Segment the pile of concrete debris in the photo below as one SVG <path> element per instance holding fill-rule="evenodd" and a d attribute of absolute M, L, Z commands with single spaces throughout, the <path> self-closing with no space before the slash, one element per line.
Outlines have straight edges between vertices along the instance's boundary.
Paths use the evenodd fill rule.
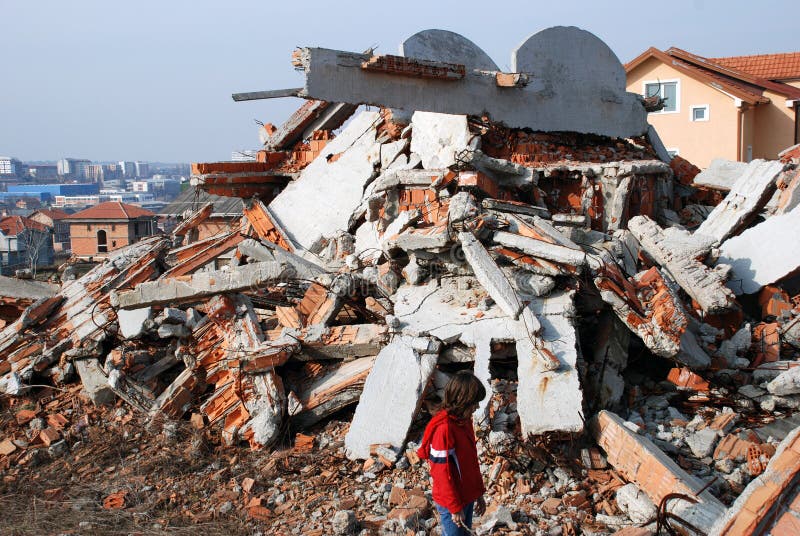
<path fill-rule="evenodd" d="M 582 460 L 585 471 L 615 470 L 603 490 L 616 490 L 616 502 L 572 489 L 554 471 L 537 504 L 587 510 L 580 523 L 615 527 L 662 522 L 687 533 L 755 534 L 796 524 L 800 441 L 790 413 L 799 407 L 800 289 L 794 275 L 800 267 L 800 247 L 791 234 L 800 222 L 800 147 L 785 151 L 779 161 L 719 162 L 701 173 L 680 159 L 670 159 L 647 120 L 643 99 L 625 92 L 625 73 L 615 55 L 593 35 L 575 28 L 552 28 L 533 35 L 514 52 L 511 73 L 503 73 L 480 48 L 457 34 L 432 29 L 408 38 L 397 57 L 312 48 L 295 51 L 294 65 L 306 74 L 305 88 L 235 95 L 236 100 L 293 96 L 309 99 L 283 126 L 265 125 L 257 161 L 194 164 L 193 185 L 212 194 L 243 197 L 243 216 L 215 235 L 202 231 L 214 211 L 211 203 L 198 207 L 168 235 L 152 237 L 114 253 L 84 276 L 65 280 L 57 293 L 36 300 L 0 333 L 0 390 L 19 396 L 45 381 L 60 385 L 78 376 L 86 394 L 98 405 L 118 398 L 145 415 L 183 419 L 220 432 L 228 445 L 246 441 L 254 448 L 273 446 L 289 425 L 302 430 L 355 405 L 343 447 L 349 459 L 366 459 L 365 470 L 373 475 L 402 461 L 412 425 L 426 408 L 432 411 L 450 374 L 469 367 L 494 394 L 474 414 L 495 478 L 505 475 L 507 493 L 531 497 L 530 483 L 508 471 L 508 459 L 531 439 L 588 433 L 605 454 L 588 444 Z M 43 428 L 49 446 L 59 431 Z"/>

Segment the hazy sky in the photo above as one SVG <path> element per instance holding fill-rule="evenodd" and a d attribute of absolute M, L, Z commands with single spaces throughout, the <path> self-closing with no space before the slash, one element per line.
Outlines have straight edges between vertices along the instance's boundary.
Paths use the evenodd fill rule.
<path fill-rule="evenodd" d="M 103 160 L 196 161 L 228 160 L 232 150 L 258 146 L 255 119 L 279 124 L 301 103 L 296 99 L 233 103 L 230 93 L 302 86 L 302 78 L 289 63 L 293 48 L 310 45 L 358 52 L 376 44 L 380 53 L 396 53 L 399 42 L 421 29 L 440 28 L 458 32 L 481 46 L 503 69 L 508 69 L 511 50 L 537 30 L 556 25 L 575 25 L 597 34 L 626 62 L 651 45 L 663 49 L 673 45 L 709 57 L 799 50 L 795 0 L 753 2 L 700 0 L 660 2 L 555 1 L 449 0 L 353 1 L 119 0 L 0 0 L 0 154 L 27 160 L 51 160 L 66 156 Z"/>

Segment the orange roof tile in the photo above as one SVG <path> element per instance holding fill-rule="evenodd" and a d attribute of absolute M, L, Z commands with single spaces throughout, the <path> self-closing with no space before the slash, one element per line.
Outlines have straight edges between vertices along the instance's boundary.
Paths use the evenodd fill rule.
<path fill-rule="evenodd" d="M 787 84 L 776 82 L 725 66 L 716 63 L 712 60 L 672 47 L 665 51 L 651 47 L 643 53 L 625 65 L 626 72 L 630 72 L 648 59 L 652 57 L 686 74 L 723 90 L 744 101 L 752 104 L 769 102 L 763 94 L 763 90 L 769 90 L 792 99 L 800 99 L 800 90 Z"/>
<path fill-rule="evenodd" d="M 787 53 L 769 54 L 708 58 L 709 60 L 719 65 L 738 70 L 757 77 L 773 80 L 800 79 L 800 52 L 791 52 Z"/>
<path fill-rule="evenodd" d="M 40 223 L 25 217 L 16 215 L 5 217 L 0 220 L 0 230 L 7 236 L 16 236 L 25 229 L 35 229 L 41 231 L 47 231 L 48 227 Z"/>
<path fill-rule="evenodd" d="M 126 220 L 135 219 L 141 217 L 148 217 L 155 216 L 155 214 L 138 206 L 127 204 L 117 201 L 111 201 L 98 204 L 94 206 L 66 217 L 65 219 L 72 220 Z"/>

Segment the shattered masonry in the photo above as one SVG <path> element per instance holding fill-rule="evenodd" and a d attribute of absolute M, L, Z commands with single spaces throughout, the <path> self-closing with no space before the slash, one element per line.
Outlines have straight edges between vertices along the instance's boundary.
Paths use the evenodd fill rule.
<path fill-rule="evenodd" d="M 472 42 L 454 33 L 428 29 L 403 42 L 401 56 L 302 47 L 292 61 L 305 77 L 304 88 L 235 95 L 237 101 L 295 95 L 307 100 L 282 126 L 264 125 L 256 162 L 194 163 L 192 185 L 209 194 L 242 198 L 242 215 L 223 232 L 205 237 L 214 204 L 200 204 L 166 236 L 154 236 L 111 254 L 105 262 L 56 288 L 3 282 L 0 304 L 0 390 L 23 397 L 44 380 L 61 386 L 78 376 L 85 395 L 98 405 L 120 400 L 147 418 L 190 419 L 234 445 L 246 440 L 254 450 L 276 444 L 288 424 L 304 431 L 346 407 L 355 410 L 343 444 L 348 457 L 391 466 L 408 445 L 409 431 L 435 403 L 452 371 L 469 367 L 496 394 L 500 366 L 514 396 L 510 428 L 521 443 L 565 434 L 592 439 L 604 454 L 592 446 L 582 463 L 594 478 L 607 478 L 603 493 L 617 492 L 615 506 L 583 496 L 595 523 L 612 528 L 620 513 L 636 519 L 629 492 L 685 533 L 758 534 L 797 522 L 777 503 L 796 504 L 797 431 L 780 435 L 776 424 L 800 406 L 800 289 L 794 276 L 800 267 L 797 239 L 800 149 L 791 147 L 777 160 L 744 164 L 717 162 L 703 173 L 679 158 L 669 160 L 655 131 L 647 125 L 644 99 L 626 92 L 623 67 L 604 43 L 582 29 L 557 27 L 534 34 L 513 53 L 512 72 L 504 73 Z M 487 397 L 474 416 L 481 435 L 488 434 L 491 449 L 498 448 L 497 407 Z M 0 457 L 17 456 L 18 447 L 0 441 Z M 508 469 L 502 457 L 491 468 L 495 477 Z M 55 429 L 41 436 L 47 444 L 61 436 Z M 125 499 L 109 496 L 110 509 Z M 362 103 L 379 108 L 356 113 Z"/>

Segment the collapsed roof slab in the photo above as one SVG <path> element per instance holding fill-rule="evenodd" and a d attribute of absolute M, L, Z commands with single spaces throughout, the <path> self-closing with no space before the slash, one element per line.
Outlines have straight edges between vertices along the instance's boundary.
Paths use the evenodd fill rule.
<path fill-rule="evenodd" d="M 370 444 L 389 444 L 398 449 L 403 447 L 413 418 L 417 411 L 430 376 L 435 368 L 438 352 L 428 352 L 432 339 L 402 335 L 396 337 L 385 346 L 378 355 L 365 383 L 360 399 L 345 439 L 346 455 L 351 459 L 367 459 L 370 455 Z"/>
<path fill-rule="evenodd" d="M 534 34 L 519 46 L 512 56 L 512 62 L 520 76 L 514 78 L 517 82 L 509 85 L 502 83 L 497 71 L 487 71 L 468 65 L 447 61 L 456 57 L 446 47 L 460 45 L 452 40 L 437 40 L 433 46 L 442 48 L 441 52 L 428 47 L 424 58 L 396 56 L 378 56 L 319 48 L 302 48 L 295 52 L 295 65 L 302 68 L 306 78 L 304 88 L 296 94 L 304 98 L 355 104 L 367 104 L 413 111 L 423 111 L 459 115 L 487 115 L 493 120 L 514 128 L 529 128 L 540 131 L 572 131 L 619 137 L 639 136 L 647 131 L 646 112 L 639 96 L 625 91 L 625 74 L 622 65 L 606 44 L 589 32 L 573 27 L 554 27 Z M 422 48 L 409 46 L 407 52 L 412 53 Z"/>
<path fill-rule="evenodd" d="M 269 211 L 276 226 L 286 232 L 286 238 L 293 244 L 308 251 L 322 237 L 332 236 L 339 230 L 348 230 L 352 214 L 361 203 L 365 185 L 374 177 L 374 163 L 379 161 L 381 144 L 376 142 L 376 126 L 381 120 L 378 112 L 362 112 L 351 121 L 338 136 L 325 146 L 321 154 L 304 169 L 298 179 L 290 183 L 269 205 Z"/>
<path fill-rule="evenodd" d="M 800 207 L 796 207 L 788 213 L 772 217 L 734 237 L 727 240 L 721 245 L 718 263 L 730 265 L 732 269 L 732 275 L 727 285 L 736 295 L 756 293 L 765 285 L 770 284 L 800 269 L 800 242 L 797 238 L 797 230 L 800 226 Z"/>
<path fill-rule="evenodd" d="M 730 191 L 723 201 L 715 207 L 706 219 L 694 233 L 698 235 L 704 235 L 712 237 L 721 243 L 743 226 L 762 208 L 766 205 L 776 188 L 776 181 L 785 166 L 780 161 L 751 160 L 732 186 Z"/>
<path fill-rule="evenodd" d="M 674 231 L 667 232 L 647 216 L 635 216 L 628 222 L 628 229 L 639 242 L 646 253 L 665 269 L 680 287 L 695 300 L 706 313 L 720 313 L 736 309 L 738 305 L 732 292 L 725 285 L 724 277 L 698 260 L 698 249 L 691 236 L 687 236 L 685 247 L 680 247 L 681 243 L 674 239 Z"/>
<path fill-rule="evenodd" d="M 637 484 L 656 505 L 674 493 L 683 494 L 698 500 L 697 504 L 678 497 L 667 501 L 667 511 L 678 516 L 702 534 L 707 534 L 713 525 L 725 512 L 725 506 L 708 491 L 704 482 L 686 472 L 649 440 L 627 428 L 624 421 L 614 413 L 605 410 L 600 412 L 591 424 L 596 443 L 606 452 L 609 463 L 629 481 Z"/>
<path fill-rule="evenodd" d="M 111 301 L 114 307 L 120 309 L 131 309 L 157 305 L 164 305 L 195 302 L 217 294 L 236 292 L 248 289 L 255 289 L 267 283 L 278 281 L 287 275 L 287 265 L 275 262 L 261 262 L 241 266 L 232 270 L 203 272 L 190 275 L 142 283 L 129 290 L 112 292 Z"/>

